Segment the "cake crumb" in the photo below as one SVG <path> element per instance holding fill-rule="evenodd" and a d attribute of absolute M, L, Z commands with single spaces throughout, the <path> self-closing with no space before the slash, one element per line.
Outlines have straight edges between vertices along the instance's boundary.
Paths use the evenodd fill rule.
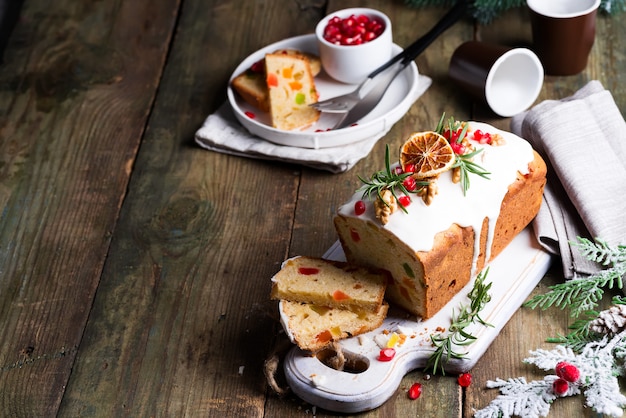
<path fill-rule="evenodd" d="M 326 379 L 324 375 L 311 374 L 310 377 L 312 386 L 318 387 L 322 385 L 324 383 Z"/>

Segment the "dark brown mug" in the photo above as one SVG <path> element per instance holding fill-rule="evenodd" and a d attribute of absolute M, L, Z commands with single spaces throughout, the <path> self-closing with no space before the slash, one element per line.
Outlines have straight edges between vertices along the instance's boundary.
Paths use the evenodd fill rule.
<path fill-rule="evenodd" d="M 530 12 L 533 40 L 533 48 L 539 57 L 547 75 L 576 75 L 585 69 L 595 38 L 596 14 L 601 0 L 526 0 Z"/>
<path fill-rule="evenodd" d="M 543 84 L 544 72 L 538 57 L 530 50 L 526 48 L 516 48 L 475 41 L 469 41 L 462 44 L 456 49 L 451 58 L 449 68 L 449 77 L 471 96 L 487 104 L 493 112 L 502 117 L 509 117 L 528 109 L 534 102 L 538 96 Z"/>

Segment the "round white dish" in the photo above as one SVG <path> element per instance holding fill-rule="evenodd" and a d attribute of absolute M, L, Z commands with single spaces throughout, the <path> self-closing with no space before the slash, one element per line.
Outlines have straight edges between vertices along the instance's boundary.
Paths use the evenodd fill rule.
<path fill-rule="evenodd" d="M 328 130 L 336 123 L 339 116 L 335 114 L 323 113 L 317 122 L 304 130 L 287 131 L 273 128 L 268 114 L 248 104 L 229 85 L 227 91 L 228 100 L 238 121 L 251 133 L 263 139 L 273 143 L 286 146 L 317 149 L 343 146 L 375 137 L 382 137 L 409 109 L 413 103 L 418 84 L 418 75 L 417 65 L 413 62 L 396 77 L 379 103 L 371 112 L 352 126 L 334 130 Z M 230 80 L 249 68 L 256 62 L 264 57 L 266 53 L 281 49 L 291 48 L 314 54 L 319 54 L 317 42 L 314 33 L 286 39 L 267 46 L 248 56 L 234 71 Z M 322 71 L 315 79 L 320 101 L 352 91 L 357 86 L 338 82 Z M 402 51 L 400 47 L 394 44 L 394 55 Z M 246 114 L 254 114 L 253 118 Z"/>

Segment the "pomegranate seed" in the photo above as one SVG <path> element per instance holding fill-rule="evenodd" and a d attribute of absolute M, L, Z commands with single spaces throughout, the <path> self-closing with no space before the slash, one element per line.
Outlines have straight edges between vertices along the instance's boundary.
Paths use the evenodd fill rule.
<path fill-rule="evenodd" d="M 366 206 L 364 201 L 360 200 L 356 202 L 355 203 L 355 214 L 358 216 L 363 214 L 366 210 Z"/>
<path fill-rule="evenodd" d="M 400 196 L 398 199 L 399 204 L 405 207 L 409 206 L 411 204 L 411 200 L 409 196 L 403 195 L 404 196 Z"/>
<path fill-rule="evenodd" d="M 553 382 L 553 384 L 552 388 L 555 395 L 559 396 L 563 396 L 568 392 L 569 388 L 569 383 L 565 380 L 561 378 L 559 378 Z"/>
<path fill-rule="evenodd" d="M 414 173 L 415 171 L 415 165 L 413 164 L 407 164 L 404 168 L 404 172 L 409 173 Z"/>
<path fill-rule="evenodd" d="M 404 172 L 401 167 L 402 166 L 396 166 L 394 170 L 396 175 L 404 174 L 402 173 Z"/>
<path fill-rule="evenodd" d="M 356 19 L 357 19 L 357 23 L 360 25 L 365 25 L 370 22 L 370 20 L 367 16 L 363 15 L 358 15 Z"/>
<path fill-rule="evenodd" d="M 482 144 L 487 144 L 491 143 L 491 135 L 488 133 L 486 133 L 481 130 L 476 130 L 474 133 L 474 140 Z"/>
<path fill-rule="evenodd" d="M 381 350 L 380 351 L 378 359 L 378 360 L 382 362 L 388 362 L 392 360 L 394 358 L 395 354 L 395 349 L 391 348 L 386 348 Z"/>
<path fill-rule="evenodd" d="M 456 142 L 450 142 L 450 145 L 454 152 L 458 155 L 462 155 L 466 153 L 466 148 L 463 144 Z"/>
<path fill-rule="evenodd" d="M 472 379 L 472 377 L 470 373 L 462 373 L 458 378 L 457 380 L 459 385 L 462 387 L 469 387 L 471 383 Z"/>
<path fill-rule="evenodd" d="M 415 179 L 412 177 L 407 177 L 403 182 L 403 186 L 409 191 L 415 191 L 417 187 L 417 185 Z"/>
<path fill-rule="evenodd" d="M 252 119 L 254 119 L 256 117 L 255 113 L 254 113 L 250 111 L 246 111 L 245 114 L 248 117 Z"/>
<path fill-rule="evenodd" d="M 555 371 L 557 376 L 569 382 L 575 383 L 579 380 L 580 376 L 580 372 L 578 368 L 574 365 L 567 362 L 563 361 L 556 364 Z"/>
<path fill-rule="evenodd" d="M 422 384 L 418 383 L 414 383 L 410 388 L 408 392 L 408 395 L 409 399 L 414 400 L 420 397 L 422 392 Z"/>

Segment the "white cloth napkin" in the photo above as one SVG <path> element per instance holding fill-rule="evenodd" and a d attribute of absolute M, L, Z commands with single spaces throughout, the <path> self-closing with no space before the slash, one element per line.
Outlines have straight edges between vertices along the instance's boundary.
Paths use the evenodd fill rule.
<path fill-rule="evenodd" d="M 572 96 L 558 101 L 552 100 L 545 101 L 526 112 L 515 116 L 511 123 L 511 131 L 528 140 L 543 157 L 548 166 L 548 179 L 540 212 L 534 222 L 534 228 L 540 243 L 548 250 L 561 256 L 565 278 L 597 273 L 601 266 L 585 258 L 571 242 L 577 241 L 577 237 L 603 240 L 612 245 L 626 244 L 626 124 L 610 93 L 597 81 L 591 81 Z"/>
<path fill-rule="evenodd" d="M 371 138 L 344 146 L 320 149 L 312 149 L 284 146 L 271 143 L 250 133 L 237 121 L 227 101 L 214 113 L 208 116 L 203 125 L 196 133 L 195 138 L 196 143 L 203 148 L 214 151 L 235 155 L 268 160 L 275 160 L 302 165 L 335 173 L 339 173 L 349 170 L 359 161 L 368 155 L 380 136 Z M 423 75 L 419 75 L 418 86 L 410 99 L 414 102 L 431 86 L 432 79 Z"/>

